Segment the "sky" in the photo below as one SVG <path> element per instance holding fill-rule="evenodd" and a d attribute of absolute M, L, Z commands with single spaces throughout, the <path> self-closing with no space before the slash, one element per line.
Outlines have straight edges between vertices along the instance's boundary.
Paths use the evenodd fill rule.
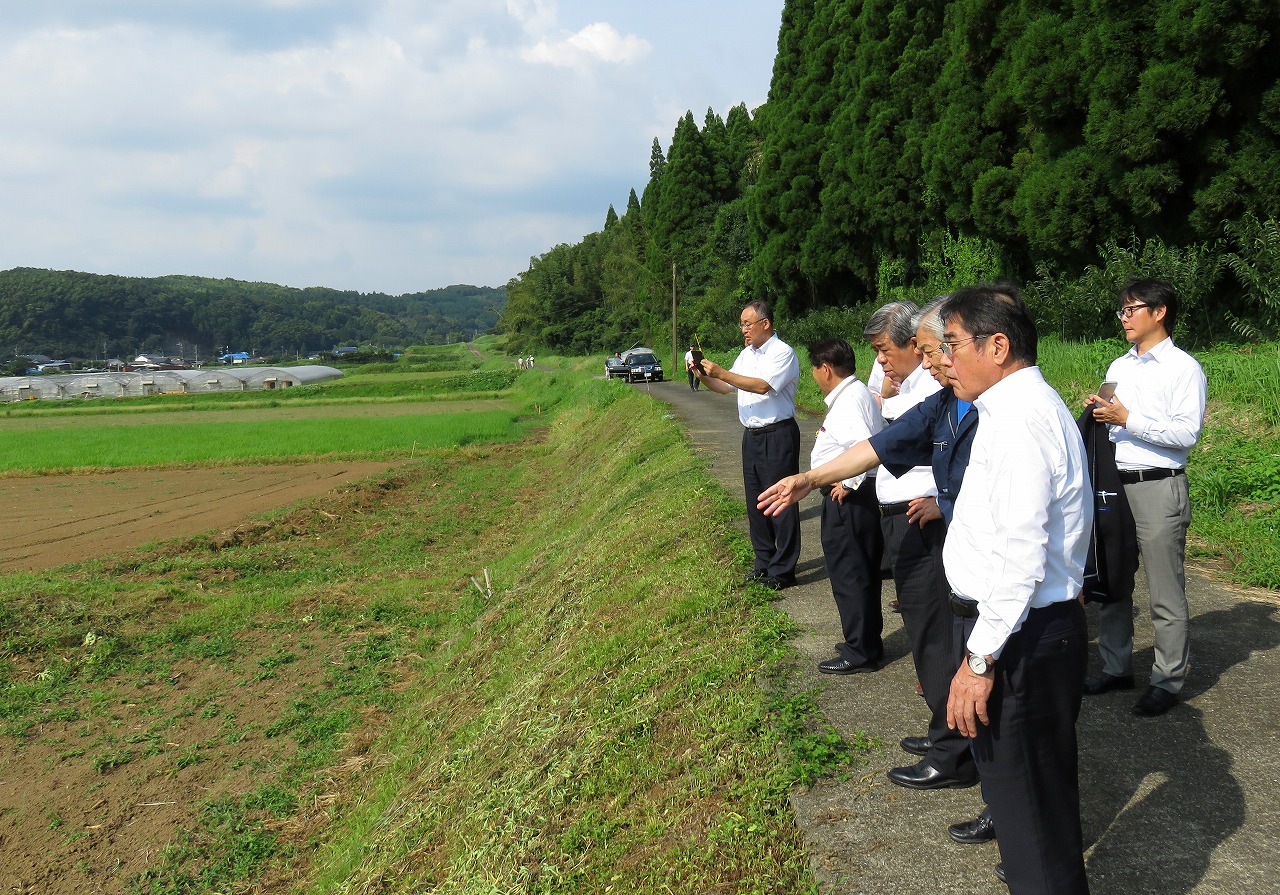
<path fill-rule="evenodd" d="M 455 284 L 500 286 L 527 268 L 531 257 L 600 229 L 610 204 L 623 213 L 630 189 L 644 190 L 653 138 L 668 149 L 677 120 L 690 110 L 700 125 L 709 106 L 723 116 L 740 101 L 752 110 L 766 101 L 784 0 L 105 0 L 4 2 L 0 24 L 0 268 L 29 267 L 146 277 L 177 274 L 400 294 Z"/>

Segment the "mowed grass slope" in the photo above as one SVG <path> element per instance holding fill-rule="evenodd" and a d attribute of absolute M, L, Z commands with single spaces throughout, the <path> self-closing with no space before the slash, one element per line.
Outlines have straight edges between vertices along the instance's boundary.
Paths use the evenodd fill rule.
<path fill-rule="evenodd" d="M 849 749 L 825 733 L 809 736 L 802 698 L 789 704 L 786 735 L 775 730 L 765 694 L 772 675 L 788 662 L 789 625 L 763 592 L 738 586 L 745 547 L 732 526 L 742 506 L 710 482 L 662 406 L 623 386 L 569 374 L 539 374 L 516 391 L 536 407 L 560 409 L 541 437 L 517 444 L 443 449 L 330 501 L 311 502 L 245 528 L 48 574 L 1 576 L 0 718 L 10 754 L 27 758 L 30 793 L 50 792 L 43 778 L 73 781 L 37 806 L 17 813 L 5 847 L 25 846 L 45 875 L 28 881 L 64 892 L 212 893 L 239 890 L 318 892 L 802 892 L 813 886 L 786 796 L 790 783 L 850 759 Z M 805 767 L 788 762 L 781 740 L 812 744 Z M 138 818 L 170 811 L 158 831 Z"/>

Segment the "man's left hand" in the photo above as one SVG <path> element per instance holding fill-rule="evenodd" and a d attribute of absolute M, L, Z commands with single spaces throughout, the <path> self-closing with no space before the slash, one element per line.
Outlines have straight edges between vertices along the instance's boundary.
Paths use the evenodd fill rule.
<path fill-rule="evenodd" d="M 917 524 L 922 528 L 930 521 L 941 519 L 942 515 L 935 497 L 930 496 L 913 499 L 910 503 L 906 516 L 909 523 Z"/>
<path fill-rule="evenodd" d="M 990 669 L 983 675 L 976 675 L 965 662 L 960 667 L 952 681 L 947 708 L 947 726 L 970 738 L 977 737 L 979 721 L 986 726 L 989 722 L 987 703 L 994 686 L 994 671 Z"/>
<path fill-rule="evenodd" d="M 1089 400 L 1094 404 L 1093 415 L 1094 419 L 1101 423 L 1125 427 L 1127 423 L 1129 412 L 1125 406 L 1117 399 L 1113 397 L 1109 402 L 1096 395 L 1090 395 Z"/>

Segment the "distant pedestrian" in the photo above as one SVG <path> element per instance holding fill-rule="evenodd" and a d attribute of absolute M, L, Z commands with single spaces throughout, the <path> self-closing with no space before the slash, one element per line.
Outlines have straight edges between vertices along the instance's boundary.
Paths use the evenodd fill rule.
<path fill-rule="evenodd" d="M 777 590 L 795 585 L 801 539 L 798 507 L 792 506 L 777 517 L 766 516 L 757 506 L 759 495 L 772 483 L 799 472 L 800 433 L 795 417 L 795 395 L 799 377 L 799 363 L 794 350 L 775 334 L 770 306 L 759 300 L 746 305 L 739 318 L 745 346 L 731 369 L 725 369 L 705 358 L 694 370 L 698 380 L 719 394 L 736 394 L 740 421 L 745 428 L 742 444 L 743 476 L 750 536 L 755 556 L 754 568 L 747 578 Z"/>
<path fill-rule="evenodd" d="M 689 384 L 691 391 L 696 392 L 700 389 L 700 382 L 694 372 L 694 346 L 690 345 L 684 357 L 685 361 Z"/>

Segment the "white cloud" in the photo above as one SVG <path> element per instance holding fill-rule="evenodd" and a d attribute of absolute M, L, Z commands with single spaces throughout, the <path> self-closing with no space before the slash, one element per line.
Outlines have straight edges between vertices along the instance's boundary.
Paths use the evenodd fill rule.
<path fill-rule="evenodd" d="M 775 34 L 782 0 L 742 0 L 704 28 L 688 19 L 698 11 L 659 0 L 644 5 L 577 0 L 204 0 L 188 4 L 162 0 L 48 0 L 39 4 L 6 4 L 0 11 L 0 141 L 0 267 L 30 266 L 147 276 L 181 273 L 391 292 L 413 291 L 454 282 L 500 285 L 527 266 L 529 257 L 600 228 L 609 203 L 621 209 L 630 188 L 643 189 L 653 136 L 667 143 L 680 113 L 763 101 L 773 50 L 747 53 L 726 34 L 727 54 L 690 32 L 721 33 L 756 5 L 762 32 Z M 269 40 L 253 38 L 254 23 L 274 29 Z"/>
<path fill-rule="evenodd" d="M 594 23 L 554 45 L 544 39 L 521 55 L 528 61 L 566 67 L 580 67 L 591 62 L 600 61 L 617 64 L 633 63 L 650 54 L 653 48 L 648 42 L 633 35 L 622 36 L 609 23 Z"/>

